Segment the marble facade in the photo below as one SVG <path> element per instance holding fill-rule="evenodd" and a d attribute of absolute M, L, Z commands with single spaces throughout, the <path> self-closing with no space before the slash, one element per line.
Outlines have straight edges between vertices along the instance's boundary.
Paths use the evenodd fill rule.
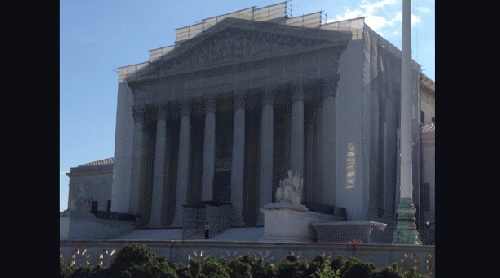
<path fill-rule="evenodd" d="M 331 23 L 314 27 L 290 26 L 278 20 L 262 21 L 227 17 L 192 38 L 177 41 L 175 46 L 161 49 L 163 55 L 152 54 L 149 62 L 120 68 L 116 131 L 115 164 L 111 198 L 111 212 L 141 214 L 142 225 L 157 226 L 182 226 L 182 206 L 214 200 L 232 203 L 239 225 L 264 225 L 264 217 L 260 210 L 274 201 L 274 193 L 289 169 L 304 178 L 302 201 L 346 208 L 348 220 L 392 223 L 397 200 L 398 131 L 401 87 L 401 52 L 365 25 L 363 18 L 340 22 L 354 27 L 334 29 Z M 420 74 L 419 64 L 413 63 L 412 107 L 413 141 L 419 147 Z M 420 151 L 418 147 L 414 149 L 414 184 L 420 184 Z"/>

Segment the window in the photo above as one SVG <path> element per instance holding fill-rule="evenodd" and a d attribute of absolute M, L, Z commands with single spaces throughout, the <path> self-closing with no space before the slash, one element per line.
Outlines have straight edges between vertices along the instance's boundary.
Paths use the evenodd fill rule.
<path fill-rule="evenodd" d="M 109 213 L 110 212 L 111 204 L 111 200 L 107 200 L 107 207 L 106 211 Z"/>
<path fill-rule="evenodd" d="M 424 112 L 422 111 L 420 111 L 420 121 L 422 125 L 425 121 L 424 120 Z"/>

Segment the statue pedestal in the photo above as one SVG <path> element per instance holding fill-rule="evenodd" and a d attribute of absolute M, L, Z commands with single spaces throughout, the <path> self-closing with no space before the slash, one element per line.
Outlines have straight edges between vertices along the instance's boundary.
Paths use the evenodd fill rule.
<path fill-rule="evenodd" d="M 382 241 L 382 235 L 387 225 L 383 223 L 372 221 L 334 221 L 336 222 L 313 223 L 312 225 L 318 234 L 318 243 L 347 243 L 350 241 L 354 242 L 354 240 L 362 240 L 362 243 L 386 243 Z"/>
<path fill-rule="evenodd" d="M 270 203 L 260 210 L 265 214 L 264 237 L 259 239 L 259 241 L 278 242 L 313 242 L 315 237 L 315 233 L 313 229 L 310 225 L 311 223 L 329 221 L 333 221 L 334 217 L 326 214 L 315 212 L 310 212 L 308 208 L 303 205 L 294 205 L 286 203 Z"/>

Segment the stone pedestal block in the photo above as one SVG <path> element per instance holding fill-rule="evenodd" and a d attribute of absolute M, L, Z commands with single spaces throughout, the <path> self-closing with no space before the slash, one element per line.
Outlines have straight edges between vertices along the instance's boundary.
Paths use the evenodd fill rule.
<path fill-rule="evenodd" d="M 262 211 L 265 217 L 264 232 L 264 237 L 259 239 L 259 241 L 280 242 L 311 242 L 315 241 L 315 235 L 314 231 L 310 226 L 311 223 L 319 222 L 332 221 L 334 216 L 332 216 L 316 212 L 310 212 L 304 205 L 296 206 L 290 204 L 276 203 L 270 203 L 260 210 Z"/>
<path fill-rule="evenodd" d="M 387 225 L 383 223 L 372 221 L 337 221 L 333 222 L 321 222 L 310 224 L 317 231 L 318 237 L 318 243 L 347 243 L 350 241 L 354 242 L 354 240 L 362 240 L 362 243 L 382 243 L 382 235 Z"/>

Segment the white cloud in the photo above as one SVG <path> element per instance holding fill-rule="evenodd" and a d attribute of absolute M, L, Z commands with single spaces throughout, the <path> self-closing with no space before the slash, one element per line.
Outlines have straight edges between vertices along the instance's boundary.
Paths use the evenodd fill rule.
<path fill-rule="evenodd" d="M 352 11 L 349 9 L 347 9 L 347 10 L 344 15 L 345 16 L 341 16 L 337 15 L 335 21 L 341 21 L 350 19 L 362 16 L 362 11 L 360 10 L 356 10 Z"/>
<path fill-rule="evenodd" d="M 411 14 L 411 24 L 414 25 L 418 22 L 420 22 L 420 19 L 418 18 L 413 14 Z M 393 19 L 392 22 L 397 21 L 402 21 L 402 13 L 400 12 L 399 11 Z"/>
<path fill-rule="evenodd" d="M 426 13 L 430 12 L 430 9 L 428 8 L 422 7 L 418 7 L 417 10 L 421 12 Z"/>
<path fill-rule="evenodd" d="M 358 5 L 362 8 L 364 8 L 367 14 L 372 14 L 375 8 L 381 8 L 386 5 L 392 5 L 396 3 L 396 0 L 384 0 L 374 3 L 363 4 L 365 1 Z"/>
<path fill-rule="evenodd" d="M 396 0 L 383 0 L 373 3 L 368 3 L 364 0 L 358 5 L 360 9 L 351 10 L 349 9 L 342 15 L 337 15 L 335 19 L 337 21 L 346 20 L 361 16 L 365 17 L 365 21 L 368 26 L 375 31 L 376 31 L 381 35 L 380 28 L 388 26 L 393 26 L 395 22 L 402 21 L 402 16 L 401 12 L 397 12 L 395 16 L 393 16 L 391 20 L 388 16 L 384 16 L 377 14 L 383 7 L 384 14 L 388 14 L 388 8 L 392 7 L 392 5 L 396 4 Z M 411 17 L 411 21 L 413 25 L 420 21 L 416 16 L 412 14 Z M 419 10 L 425 13 L 431 10 L 427 8 L 419 8 Z"/>

